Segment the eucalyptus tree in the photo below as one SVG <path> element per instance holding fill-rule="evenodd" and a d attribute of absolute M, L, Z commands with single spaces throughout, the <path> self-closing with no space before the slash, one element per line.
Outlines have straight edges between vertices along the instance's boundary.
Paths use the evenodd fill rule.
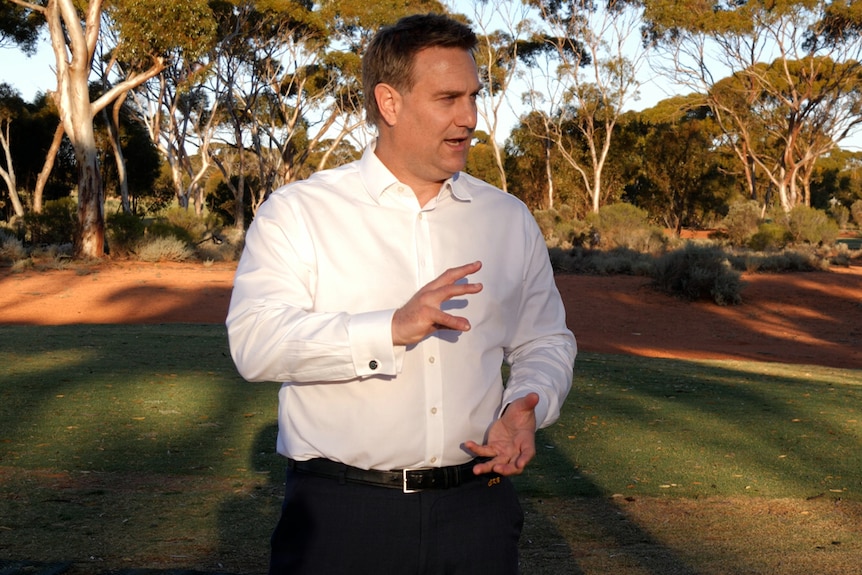
<path fill-rule="evenodd" d="M 534 39 L 530 62 L 533 82 L 525 100 L 532 109 L 545 111 L 549 133 L 540 136 L 550 138 L 562 156 L 578 174 L 589 197 L 591 211 L 596 212 L 616 191 L 606 189 L 604 176 L 615 128 L 627 105 L 637 97 L 640 84 L 638 74 L 646 56 L 646 49 L 638 42 L 641 12 L 640 2 L 617 0 L 601 3 L 590 0 L 574 0 L 567 2 L 540 0 L 526 0 L 537 10 L 545 29 L 542 35 Z M 539 65 L 539 56 L 550 59 L 543 67 Z M 578 139 L 568 138 L 573 128 Z"/>
<path fill-rule="evenodd" d="M 703 95 L 745 171 L 751 196 L 755 196 L 759 175 L 768 179 L 782 208 L 789 212 L 794 206 L 811 202 L 807 190 L 815 161 L 856 131 L 862 121 L 862 38 L 859 33 L 862 17 L 856 2 L 817 0 L 792 0 L 739 2 L 730 0 L 713 3 L 680 3 L 669 0 L 646 0 L 647 39 L 670 62 L 660 69 L 679 83 Z"/>
<path fill-rule="evenodd" d="M 206 15 L 209 9 L 203 0 L 182 0 L 168 3 L 155 0 L 91 0 L 85 3 L 72 0 L 47 0 L 42 4 L 19 0 L 10 0 L 30 13 L 42 15 L 49 32 L 58 86 L 52 94 L 59 112 L 62 130 L 73 144 L 78 168 L 78 202 L 75 250 L 77 257 L 98 258 L 104 254 L 105 221 L 104 216 L 104 190 L 100 175 L 93 123 L 94 116 L 123 94 L 158 74 L 164 66 L 165 60 L 178 51 L 193 52 L 206 47 L 211 29 L 206 26 Z M 89 81 L 103 21 L 117 27 L 120 42 L 110 54 L 106 69 L 111 71 L 115 64 L 124 63 L 123 72 L 111 86 L 94 101 L 90 98 Z"/>
<path fill-rule="evenodd" d="M 522 116 L 518 125 L 514 127 L 506 144 L 506 169 L 510 176 L 510 193 L 520 198 L 532 210 L 556 210 L 568 205 L 576 217 L 584 218 L 591 209 L 579 176 L 562 156 L 552 140 L 540 137 L 546 128 L 548 118 L 541 112 L 532 111 Z"/>
<path fill-rule="evenodd" d="M 634 114 L 637 120 L 629 122 L 615 142 L 615 148 L 619 149 L 620 140 L 640 158 L 633 180 L 626 188 L 626 199 L 649 212 L 651 218 L 679 234 L 683 227 L 696 227 L 706 220 L 714 219 L 735 192 L 734 179 L 723 167 L 724 155 L 716 147 L 719 130 L 708 108 L 699 103 L 700 98 L 695 95 L 674 97 L 663 101 L 652 108 Z"/>

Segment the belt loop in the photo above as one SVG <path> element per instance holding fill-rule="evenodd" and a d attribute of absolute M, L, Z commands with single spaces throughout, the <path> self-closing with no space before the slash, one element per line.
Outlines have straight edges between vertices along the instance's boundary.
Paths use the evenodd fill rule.
<path fill-rule="evenodd" d="M 343 469 L 338 472 L 337 477 L 339 485 L 345 485 L 347 481 L 346 480 L 346 473 L 344 469 Z"/>

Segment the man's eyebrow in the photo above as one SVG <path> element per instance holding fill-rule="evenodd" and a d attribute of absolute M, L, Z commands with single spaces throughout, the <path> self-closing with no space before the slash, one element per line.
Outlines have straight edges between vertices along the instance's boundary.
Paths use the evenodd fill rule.
<path fill-rule="evenodd" d="M 459 96 L 464 94 L 473 95 L 477 95 L 484 90 L 484 85 L 479 85 L 476 89 L 472 90 L 450 90 L 444 89 L 437 92 L 437 96 Z"/>

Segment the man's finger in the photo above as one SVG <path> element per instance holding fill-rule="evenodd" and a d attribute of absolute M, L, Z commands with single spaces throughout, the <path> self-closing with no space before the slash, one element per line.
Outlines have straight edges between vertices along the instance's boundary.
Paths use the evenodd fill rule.
<path fill-rule="evenodd" d="M 433 323 L 434 329 L 446 329 L 460 331 L 469 331 L 471 328 L 471 324 L 466 318 L 459 316 L 454 316 L 438 310 L 438 312 L 435 316 Z"/>
<path fill-rule="evenodd" d="M 476 261 L 468 264 L 448 269 L 425 286 L 431 289 L 437 289 L 440 287 L 454 284 L 468 275 L 475 273 L 481 269 L 482 265 L 480 261 Z"/>

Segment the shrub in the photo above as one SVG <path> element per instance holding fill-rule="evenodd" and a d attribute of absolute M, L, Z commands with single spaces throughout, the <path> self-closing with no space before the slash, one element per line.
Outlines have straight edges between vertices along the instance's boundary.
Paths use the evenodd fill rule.
<path fill-rule="evenodd" d="M 841 230 L 846 229 L 850 218 L 850 210 L 845 206 L 839 203 L 836 203 L 829 208 L 829 213 Z"/>
<path fill-rule="evenodd" d="M 690 300 L 711 299 L 719 305 L 740 304 L 742 283 L 739 272 L 733 269 L 724 253 L 720 248 L 712 246 L 703 246 L 691 243 L 684 248 L 667 253 L 656 261 L 654 276 L 655 284 L 664 291 L 682 296 Z"/>
<path fill-rule="evenodd" d="M 137 215 L 124 212 L 108 215 L 107 224 L 108 243 L 113 254 L 118 255 L 126 255 L 134 252 L 139 242 L 143 239 L 145 231 L 145 225 L 141 218 Z"/>
<path fill-rule="evenodd" d="M 145 241 L 139 246 L 137 254 L 142 261 L 149 262 L 161 262 L 166 261 L 181 262 L 186 261 L 192 258 L 194 254 L 192 250 L 187 243 L 176 238 L 166 237 L 156 237 Z"/>
<path fill-rule="evenodd" d="M 656 252 L 667 242 L 662 230 L 648 223 L 648 214 L 645 210 L 624 202 L 619 202 L 601 208 L 597 214 L 593 213 L 589 214 L 587 221 L 595 231 L 598 245 L 605 249 L 623 248 L 643 252 Z"/>
<path fill-rule="evenodd" d="M 853 220 L 858 227 L 862 228 L 862 199 L 857 200 L 852 204 L 850 209 Z"/>
<path fill-rule="evenodd" d="M 803 243 L 831 245 L 837 239 L 839 232 L 838 224 L 829 218 L 825 212 L 803 205 L 796 205 L 788 215 L 788 225 L 794 242 Z"/>
<path fill-rule="evenodd" d="M 564 204 L 559 210 L 553 209 L 534 211 L 533 215 L 549 247 L 562 247 L 567 249 L 573 246 L 582 244 L 588 233 L 586 225 L 575 218 L 572 209 Z"/>
<path fill-rule="evenodd" d="M 578 273 L 604 275 L 621 274 L 647 276 L 652 275 L 654 256 L 623 248 L 607 251 L 588 249 L 580 246 L 569 250 L 565 250 L 555 247 L 549 249 L 549 257 L 554 271 L 560 273 Z"/>
<path fill-rule="evenodd" d="M 209 261 L 237 261 L 241 254 L 244 244 L 244 232 L 235 228 L 231 228 L 212 233 L 211 237 L 195 245 L 195 251 L 198 259 Z"/>
<path fill-rule="evenodd" d="M 790 242 L 792 238 L 789 231 L 786 227 L 774 222 L 764 222 L 758 226 L 757 231 L 748 241 L 748 247 L 757 251 L 765 251 L 782 249 Z"/>
<path fill-rule="evenodd" d="M 44 204 L 42 213 L 29 213 L 23 216 L 31 244 L 71 244 L 74 240 L 77 228 L 77 202 L 72 196 L 55 200 L 48 201 Z"/>
<path fill-rule="evenodd" d="M 726 231 L 727 237 L 731 245 L 738 246 L 744 246 L 758 230 L 761 210 L 757 202 L 754 200 L 731 205 L 727 215 L 723 220 L 722 225 Z"/>
<path fill-rule="evenodd" d="M 746 252 L 739 254 L 734 254 L 727 256 L 734 269 L 739 270 L 773 273 L 807 271 L 819 270 L 828 268 L 828 260 L 820 257 L 816 252 L 796 249 L 786 249 L 779 252 L 767 253 Z"/>
<path fill-rule="evenodd" d="M 154 221 L 147 226 L 146 231 L 148 235 L 154 238 L 169 239 L 177 240 L 187 244 L 193 243 L 193 238 L 187 229 L 177 226 L 166 220 L 161 218 Z"/>
<path fill-rule="evenodd" d="M 13 263 L 25 259 L 27 255 L 22 243 L 19 239 L 1 230 L 0 231 L 0 262 Z"/>

